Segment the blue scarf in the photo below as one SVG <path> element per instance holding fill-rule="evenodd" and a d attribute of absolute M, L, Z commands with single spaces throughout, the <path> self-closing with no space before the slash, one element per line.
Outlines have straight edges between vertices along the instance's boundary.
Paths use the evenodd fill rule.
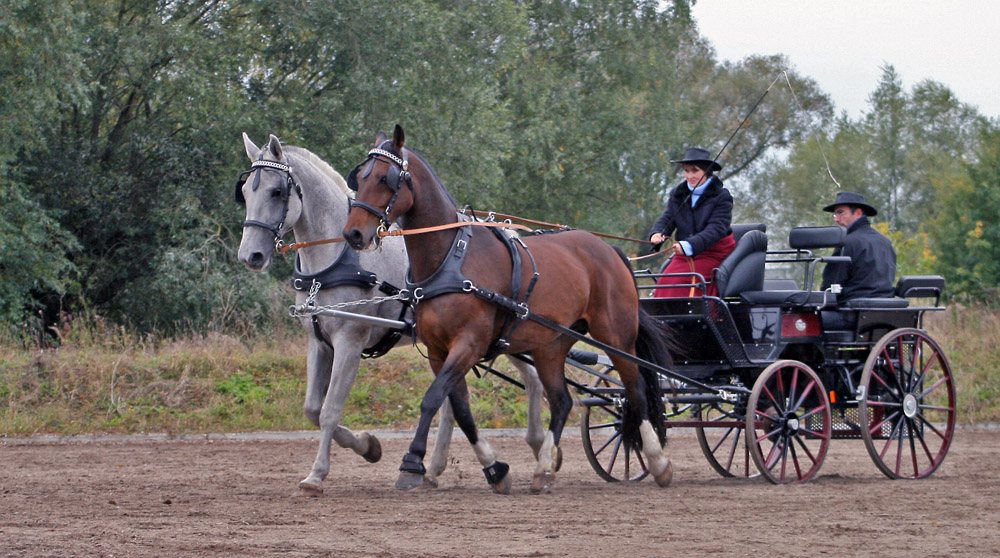
<path fill-rule="evenodd" d="M 703 193 L 704 193 L 708 186 L 715 177 L 710 177 L 706 182 L 696 188 L 691 188 L 690 184 L 686 184 L 691 191 L 691 206 L 694 208 Z"/>

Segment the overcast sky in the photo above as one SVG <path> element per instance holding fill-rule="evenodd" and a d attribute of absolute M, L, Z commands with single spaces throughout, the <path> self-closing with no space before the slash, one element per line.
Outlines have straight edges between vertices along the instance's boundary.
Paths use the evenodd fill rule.
<path fill-rule="evenodd" d="M 854 119 L 868 108 L 867 98 L 877 85 L 883 64 L 892 64 L 901 78 L 906 92 L 923 79 L 931 79 L 944 84 L 963 102 L 977 106 L 982 114 L 995 118 L 1000 117 L 1000 0 L 698 0 L 693 9 L 701 34 L 713 43 L 720 60 L 736 61 L 753 54 L 785 54 L 799 74 L 813 78 L 832 99 L 838 111 L 844 110 Z"/>

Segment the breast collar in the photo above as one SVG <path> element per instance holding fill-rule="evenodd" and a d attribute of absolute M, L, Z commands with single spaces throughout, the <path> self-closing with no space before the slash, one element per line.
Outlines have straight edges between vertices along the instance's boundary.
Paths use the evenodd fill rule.
<path fill-rule="evenodd" d="M 406 286 L 415 302 L 435 297 L 443 294 L 459 292 L 471 292 L 475 284 L 462 273 L 461 269 L 468 251 L 469 244 L 473 234 L 472 227 L 464 226 L 457 229 L 457 234 L 449 252 L 440 266 L 431 276 L 424 280 L 416 283 L 412 281 L 410 271 L 407 272 L 406 281 Z"/>
<path fill-rule="evenodd" d="M 307 274 L 302 272 L 299 256 L 297 254 L 294 266 L 292 285 L 294 290 L 308 292 L 314 282 L 320 283 L 320 290 L 346 285 L 368 288 L 374 287 L 378 282 L 376 274 L 366 270 L 360 265 L 358 251 L 345 247 L 341 254 L 329 267 L 315 274 Z"/>

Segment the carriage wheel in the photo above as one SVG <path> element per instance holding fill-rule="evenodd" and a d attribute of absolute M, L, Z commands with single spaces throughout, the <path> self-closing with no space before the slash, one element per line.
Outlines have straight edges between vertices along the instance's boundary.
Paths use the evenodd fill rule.
<path fill-rule="evenodd" d="M 810 480 L 820 469 L 830 444 L 831 432 L 831 407 L 826 392 L 818 375 L 806 365 L 798 361 L 782 360 L 767 367 L 760 375 L 755 383 L 748 402 L 746 424 L 750 455 L 761 474 L 769 481 L 775 484 L 801 483 Z"/>
<path fill-rule="evenodd" d="M 735 404 L 724 402 L 696 406 L 693 411 L 694 419 L 719 423 L 719 427 L 695 427 L 696 436 L 703 453 L 711 467 L 723 477 L 738 477 L 751 478 L 759 475 L 757 468 L 752 462 L 745 436 L 745 411 L 736 412 Z"/>
<path fill-rule="evenodd" d="M 922 478 L 931 475 L 943 461 L 952 440 L 956 416 L 956 392 L 949 363 L 941 348 L 926 332 L 911 328 L 893 330 L 878 341 L 867 359 L 859 388 L 862 392 L 859 405 L 860 423 L 867 426 L 861 433 L 867 449 L 878 468 L 889 478 Z"/>
<path fill-rule="evenodd" d="M 626 480 L 635 482 L 640 481 L 647 476 L 649 472 L 642 455 L 626 447 L 622 435 L 622 416 L 621 407 L 610 401 L 607 405 L 583 406 L 581 420 L 581 437 L 585 454 L 592 467 L 599 476 L 610 483 Z M 621 388 L 620 398 L 624 398 L 624 390 L 617 382 L 613 384 L 601 378 L 597 378 L 592 387 L 605 388 Z M 604 373 L 611 371 L 610 366 Z"/>

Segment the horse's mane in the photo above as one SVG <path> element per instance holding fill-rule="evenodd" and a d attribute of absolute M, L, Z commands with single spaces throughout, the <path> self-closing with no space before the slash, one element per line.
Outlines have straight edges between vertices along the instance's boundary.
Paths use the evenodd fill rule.
<path fill-rule="evenodd" d="M 296 146 L 286 145 L 281 147 L 288 153 L 304 159 L 313 165 L 323 173 L 342 190 L 346 197 L 353 197 L 353 192 L 350 191 L 343 177 L 337 172 L 328 163 L 308 149 Z"/>

